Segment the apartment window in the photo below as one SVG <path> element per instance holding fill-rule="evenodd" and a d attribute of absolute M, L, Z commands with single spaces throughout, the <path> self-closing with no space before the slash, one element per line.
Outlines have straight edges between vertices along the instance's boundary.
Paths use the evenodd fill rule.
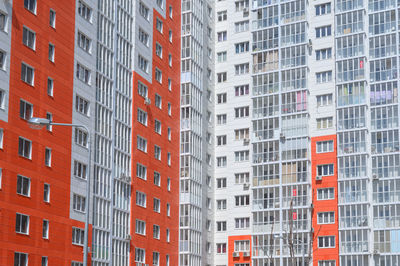
<path fill-rule="evenodd" d="M 173 16 L 173 8 L 170 4 L 169 6 L 169 17 L 172 18 Z"/>
<path fill-rule="evenodd" d="M 167 154 L 167 163 L 170 167 L 171 163 L 171 154 L 169 151 Z"/>
<path fill-rule="evenodd" d="M 139 80 L 138 85 L 138 94 L 143 97 L 146 98 L 147 98 L 148 94 L 148 87 L 141 82 Z"/>
<path fill-rule="evenodd" d="M 227 141 L 227 136 L 225 135 L 220 135 L 222 136 L 217 136 L 217 146 L 221 146 L 226 145 Z"/>
<path fill-rule="evenodd" d="M 154 198 L 153 201 L 153 208 L 154 212 L 160 213 L 160 199 Z"/>
<path fill-rule="evenodd" d="M 55 10 L 51 9 L 50 8 L 49 15 L 49 25 L 54 28 L 55 28 L 56 18 L 56 14 Z"/>
<path fill-rule="evenodd" d="M 249 51 L 249 42 L 243 42 L 239 43 L 236 43 L 235 46 L 235 52 L 236 54 L 245 53 Z"/>
<path fill-rule="evenodd" d="M 2 31 L 6 31 L 7 21 L 7 15 L 3 13 L 0 12 L 0 30 Z"/>
<path fill-rule="evenodd" d="M 235 136 L 235 140 L 239 140 L 248 139 L 249 137 L 249 129 L 247 128 L 243 129 L 236 129 L 234 130 Z"/>
<path fill-rule="evenodd" d="M 217 103 L 219 104 L 226 103 L 227 101 L 227 93 L 220 93 L 222 94 L 217 94 Z"/>
<path fill-rule="evenodd" d="M 72 261 L 71 264 L 71 266 L 83 266 L 83 263 L 74 261 Z"/>
<path fill-rule="evenodd" d="M 43 220 L 42 229 L 42 238 L 47 239 L 49 238 L 49 221 L 47 220 Z"/>
<path fill-rule="evenodd" d="M 48 203 L 49 201 L 50 203 L 50 185 L 45 183 L 43 189 L 43 201 Z"/>
<path fill-rule="evenodd" d="M 136 219 L 135 233 L 138 234 L 142 235 L 146 235 L 146 222 L 141 220 Z"/>
<path fill-rule="evenodd" d="M 16 252 L 14 254 L 14 266 L 27 266 L 28 264 L 28 254 L 24 253 Z"/>
<path fill-rule="evenodd" d="M 83 114 L 87 116 L 89 115 L 89 102 L 85 99 L 77 95 L 76 94 L 76 98 L 75 107 L 76 111 Z"/>
<path fill-rule="evenodd" d="M 320 38 L 330 36 L 332 35 L 331 29 L 331 25 L 327 25 L 329 26 L 324 26 L 315 28 L 316 32 L 316 38 Z"/>
<path fill-rule="evenodd" d="M 226 62 L 227 58 L 227 53 L 228 52 L 225 51 L 217 53 L 217 60 L 219 63 L 224 62 Z"/>
<path fill-rule="evenodd" d="M 216 201 L 217 205 L 217 210 L 226 210 L 227 206 L 227 200 L 225 199 L 221 199 L 223 200 L 218 200 Z"/>
<path fill-rule="evenodd" d="M 217 157 L 217 167 L 226 167 L 227 165 L 227 157 L 225 156 L 221 156 L 223 157 Z"/>
<path fill-rule="evenodd" d="M 45 166 L 51 167 L 51 155 L 52 153 L 50 148 L 45 148 Z"/>
<path fill-rule="evenodd" d="M 155 80 L 159 82 L 160 83 L 162 83 L 162 71 L 160 69 L 156 68 L 155 69 Z"/>
<path fill-rule="evenodd" d="M 5 68 L 6 54 L 5 52 L 0 50 L 0 69 L 4 70 Z"/>
<path fill-rule="evenodd" d="M 334 165 L 332 164 L 327 164 L 323 165 L 317 165 L 317 175 L 320 176 L 332 176 L 334 173 Z"/>
<path fill-rule="evenodd" d="M 148 60 L 147 60 L 143 57 L 140 55 L 138 55 L 138 64 L 140 69 L 146 73 L 148 73 Z"/>
<path fill-rule="evenodd" d="M 140 15 L 146 19 L 147 20 L 149 20 L 149 16 L 150 12 L 148 7 L 146 6 L 141 2 L 139 2 L 139 11 Z"/>
<path fill-rule="evenodd" d="M 36 33 L 24 26 L 23 29 L 23 44 L 32 49 L 33 50 L 35 50 L 36 38 Z"/>
<path fill-rule="evenodd" d="M 326 14 L 330 14 L 331 12 L 331 3 L 329 2 L 330 3 L 326 3 L 318 5 L 315 6 L 316 12 L 316 16 L 324 15 Z"/>
<path fill-rule="evenodd" d="M 81 65 L 82 64 L 77 63 L 76 76 L 78 79 L 87 84 L 91 83 L 90 82 L 90 70 L 89 70 Z"/>
<path fill-rule="evenodd" d="M 83 196 L 76 194 L 74 194 L 73 197 L 73 208 L 75 211 L 82 212 L 84 213 L 85 211 L 86 198 Z"/>
<path fill-rule="evenodd" d="M 236 22 L 234 25 L 235 25 L 235 33 L 237 33 L 244 32 L 249 30 L 249 21 L 247 20 L 245 21 Z"/>
<path fill-rule="evenodd" d="M 321 141 L 316 143 L 316 147 L 317 153 L 322 153 L 333 152 L 334 150 L 333 140 L 328 140 L 330 141 Z"/>
<path fill-rule="evenodd" d="M 332 71 L 323 71 L 325 72 L 320 72 L 316 73 L 316 82 L 319 83 L 324 83 L 331 82 L 332 80 Z"/>
<path fill-rule="evenodd" d="M 145 261 L 145 250 L 140 248 L 135 248 L 135 262 L 143 263 L 144 265 Z"/>
<path fill-rule="evenodd" d="M 335 223 L 335 213 L 333 212 L 318 212 L 317 215 L 317 223 L 320 224 L 331 224 Z"/>
<path fill-rule="evenodd" d="M 167 181 L 167 190 L 170 191 L 171 191 L 171 180 L 168 176 Z"/>
<path fill-rule="evenodd" d="M 138 108 L 137 111 L 137 121 L 142 124 L 146 126 L 147 126 L 147 112 L 143 111 L 142 109 Z"/>
<path fill-rule="evenodd" d="M 89 38 L 85 35 L 80 32 L 78 32 L 78 38 L 77 36 L 78 45 L 80 48 L 89 53 L 90 53 L 91 49 L 91 39 Z"/>
<path fill-rule="evenodd" d="M 143 152 L 147 152 L 147 140 L 144 138 L 138 135 L 137 138 L 137 149 L 143 151 Z"/>
<path fill-rule="evenodd" d="M 238 195 L 240 196 L 235 196 L 235 206 L 238 207 L 243 206 L 247 206 L 249 205 L 249 201 L 250 199 L 249 195 Z"/>
<path fill-rule="evenodd" d="M 74 176 L 79 178 L 86 179 L 87 177 L 87 165 L 78 161 L 74 160 Z"/>
<path fill-rule="evenodd" d="M 172 30 L 169 30 L 169 42 L 173 43 L 172 42 Z"/>
<path fill-rule="evenodd" d="M 164 9 L 164 0 L 156 0 L 156 4 L 162 9 Z"/>
<path fill-rule="evenodd" d="M 20 175 L 18 175 L 17 178 L 17 194 L 29 197 L 30 195 L 30 187 L 31 181 L 30 183 L 30 178 L 25 177 Z"/>
<path fill-rule="evenodd" d="M 160 186 L 161 184 L 161 176 L 159 172 L 154 171 L 154 183 L 156 186 Z"/>
<path fill-rule="evenodd" d="M 215 231 L 219 232 L 226 231 L 227 229 L 227 225 L 226 221 L 217 221 L 216 224 L 216 228 L 217 230 Z"/>
<path fill-rule="evenodd" d="M 83 245 L 84 243 L 84 229 L 73 227 L 72 230 L 72 244 L 79 245 Z"/>
<path fill-rule="evenodd" d="M 227 11 L 225 10 L 223 11 L 217 12 L 217 18 L 218 22 L 226 21 L 227 19 Z"/>
<path fill-rule="evenodd" d="M 155 94 L 155 106 L 159 108 L 160 110 L 162 107 L 162 99 L 160 95 L 159 94 Z"/>
<path fill-rule="evenodd" d="M 158 160 L 161 160 L 161 147 L 160 147 L 156 145 L 154 147 L 154 158 Z"/>
<path fill-rule="evenodd" d="M 328 59 L 332 58 L 332 48 L 326 48 L 324 49 L 320 49 L 315 51 L 316 56 L 316 60 L 319 61 Z"/>
<path fill-rule="evenodd" d="M 329 200 L 334 199 L 334 188 L 320 188 L 322 189 L 317 189 L 317 200 Z"/>
<path fill-rule="evenodd" d="M 171 140 L 171 129 L 169 126 L 167 130 L 167 134 L 168 136 L 167 137 L 170 142 Z"/>
<path fill-rule="evenodd" d="M 1 127 L 0 129 L 0 149 L 3 149 L 4 133 L 4 131 Z M 1 167 L 0 169 L 0 189 L 1 187 Z"/>
<path fill-rule="evenodd" d="M 52 62 L 54 62 L 55 54 L 55 48 L 54 44 L 49 43 L 48 52 L 48 59 Z"/>
<path fill-rule="evenodd" d="M 33 112 L 33 105 L 21 99 L 20 102 L 20 118 L 24 119 L 25 120 L 30 120 L 28 119 L 32 118 Z"/>
<path fill-rule="evenodd" d="M 170 230 L 168 229 L 166 229 L 166 242 L 168 242 L 169 244 L 170 240 Z"/>
<path fill-rule="evenodd" d="M 235 155 L 235 162 L 239 162 L 248 161 L 249 159 L 249 151 L 247 150 L 243 151 L 238 151 L 234 153 Z"/>
<path fill-rule="evenodd" d="M 248 117 L 249 115 L 249 107 L 247 106 L 245 107 L 241 107 L 233 109 L 235 110 L 235 118 L 241 118 Z"/>
<path fill-rule="evenodd" d="M 226 82 L 227 78 L 227 73 L 225 72 L 221 73 L 217 73 L 217 79 L 218 83 Z"/>
<path fill-rule="evenodd" d="M 171 68 L 172 66 L 172 56 L 170 53 L 168 56 L 168 63 Z M 169 83 L 169 90 L 171 90 L 170 87 L 170 82 Z M 169 78 L 168 81 L 171 81 L 170 80 Z"/>
<path fill-rule="evenodd" d="M 318 248 L 334 248 L 335 246 L 335 236 L 319 236 L 318 239 Z"/>
<path fill-rule="evenodd" d="M 156 47 L 155 51 L 156 55 L 160 57 L 161 59 L 162 57 L 162 47 L 157 41 L 156 43 Z"/>
<path fill-rule="evenodd" d="M 41 266 L 48 266 L 48 257 L 42 256 L 41 262 Z"/>
<path fill-rule="evenodd" d="M 235 218 L 235 229 L 245 229 L 250 228 L 250 218 L 248 217 L 242 217 L 240 218 Z"/>
<path fill-rule="evenodd" d="M 245 252 L 250 251 L 250 240 L 237 240 L 235 241 L 234 242 L 234 251 L 237 252 Z"/>
<path fill-rule="evenodd" d="M 153 225 L 153 238 L 158 239 L 160 239 L 160 226 L 156 225 Z"/>
<path fill-rule="evenodd" d="M 333 117 L 328 117 L 324 118 L 321 118 L 317 119 L 317 129 L 325 129 L 332 128 L 333 126 Z"/>
<path fill-rule="evenodd" d="M 217 243 L 216 245 L 217 247 L 217 251 L 216 249 L 217 254 L 226 254 L 226 243 Z"/>
<path fill-rule="evenodd" d="M 170 216 L 170 205 L 168 202 L 166 205 L 166 214 L 169 218 Z"/>
<path fill-rule="evenodd" d="M 15 229 L 17 233 L 25 234 L 29 234 L 29 216 L 24 214 L 16 213 L 16 224 Z"/>
<path fill-rule="evenodd" d="M 36 13 L 36 0 L 24 0 L 24 8 L 25 8 L 32 12 L 32 13 Z"/>
<path fill-rule="evenodd" d="M 235 86 L 235 96 L 240 96 L 249 95 L 249 85 L 247 84 L 245 85 Z"/>
<path fill-rule="evenodd" d="M 171 116 L 172 114 L 172 107 L 171 103 L 168 102 L 168 115 Z"/>
<path fill-rule="evenodd" d="M 249 183 L 249 173 L 247 172 L 243 172 L 245 173 L 235 173 L 235 182 L 236 184 L 240 184 Z"/>
<path fill-rule="evenodd" d="M 90 22 L 91 21 L 92 13 L 92 9 L 82 1 L 79 1 L 78 4 L 78 12 L 81 17 Z"/>
<path fill-rule="evenodd" d="M 227 179 L 225 178 L 217 178 L 217 188 L 226 188 L 227 184 Z"/>
<path fill-rule="evenodd" d="M 146 194 L 142 192 L 138 191 L 136 191 L 136 205 L 146 208 Z"/>
<path fill-rule="evenodd" d="M 4 91 L 0 89 L 0 109 L 4 109 L 5 94 L 5 93 Z"/>
<path fill-rule="evenodd" d="M 227 115 L 225 114 L 219 114 L 221 115 L 217 115 L 217 125 L 222 125 L 226 124 L 227 119 Z"/>
<path fill-rule="evenodd" d="M 24 158 L 31 159 L 31 151 L 32 143 L 31 141 L 21 137 L 19 137 L 19 147 L 18 152 L 19 156 L 26 157 Z"/>
<path fill-rule="evenodd" d="M 218 32 L 217 34 L 217 38 L 218 42 L 222 42 L 227 40 L 227 31 L 221 31 L 223 32 Z"/>
<path fill-rule="evenodd" d="M 23 63 L 21 65 L 21 80 L 26 83 L 32 86 L 34 85 L 34 68 Z"/>
<path fill-rule="evenodd" d="M 156 28 L 161 34 L 163 31 L 163 23 L 158 17 L 156 20 Z"/>
<path fill-rule="evenodd" d="M 249 7 L 249 0 L 236 0 L 235 3 L 235 11 L 237 12 L 241 12 L 245 10 L 243 9 L 248 9 Z M 220 1 L 224 1 L 222 0 L 217 0 Z"/>
<path fill-rule="evenodd" d="M 54 90 L 54 81 L 53 79 L 49 77 L 47 80 L 47 93 L 49 96 L 53 96 Z"/>
<path fill-rule="evenodd" d="M 319 107 L 323 106 L 327 106 L 332 105 L 333 101 L 333 95 L 331 94 L 327 94 L 323 95 L 319 95 L 315 97 L 317 97 L 317 106 Z"/>
<path fill-rule="evenodd" d="M 87 132 L 79 128 L 75 128 L 75 142 L 76 144 L 81 146 L 87 148 L 88 144 L 88 136 Z"/>
<path fill-rule="evenodd" d="M 145 46 L 149 46 L 149 34 L 148 34 L 143 30 L 140 28 L 139 29 L 138 34 L 139 38 L 139 42 L 140 40 Z"/>
<path fill-rule="evenodd" d="M 241 75 L 249 73 L 249 63 L 247 63 L 243 64 L 235 65 L 235 75 Z"/>
<path fill-rule="evenodd" d="M 136 172 L 136 176 L 142 179 L 146 180 L 147 178 L 147 167 L 139 163 L 137 163 Z"/>
<path fill-rule="evenodd" d="M 319 260 L 318 262 L 318 266 L 336 266 L 336 261 L 334 260 Z"/>

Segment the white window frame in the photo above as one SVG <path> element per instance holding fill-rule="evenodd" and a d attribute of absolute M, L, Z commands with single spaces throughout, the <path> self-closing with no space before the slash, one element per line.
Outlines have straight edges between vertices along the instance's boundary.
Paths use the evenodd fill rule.
<path fill-rule="evenodd" d="M 16 213 L 16 222 L 15 229 L 16 233 L 21 234 L 29 235 L 30 221 L 30 216 L 25 214 L 20 213 Z M 20 220 L 19 223 L 19 227 L 17 221 Z"/>

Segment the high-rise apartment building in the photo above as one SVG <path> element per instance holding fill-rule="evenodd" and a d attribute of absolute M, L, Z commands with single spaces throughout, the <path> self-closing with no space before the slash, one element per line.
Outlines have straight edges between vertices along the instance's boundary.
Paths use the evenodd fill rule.
<path fill-rule="evenodd" d="M 178 248 L 179 128 L 180 72 L 180 2 L 167 0 L 144 1 L 122 0 L 109 1 L 103 0 L 49 1 L 20 0 L 0 2 L 0 232 L 0 265 L 31 265 L 83 265 L 83 249 L 85 234 L 85 217 L 89 212 L 89 264 L 98 266 L 115 265 L 178 265 Z M 89 132 L 80 127 L 49 125 L 40 130 L 31 129 L 27 122 L 31 117 L 41 117 L 57 123 L 68 123 L 87 126 Z M 90 149 L 93 156 L 89 164 Z"/>
<path fill-rule="evenodd" d="M 213 41 L 199 53 L 205 58 L 211 53 L 212 60 L 189 70 L 206 69 L 211 76 L 203 76 L 201 92 L 211 91 L 210 101 L 202 101 L 204 113 L 185 116 L 186 100 L 200 99 L 195 92 L 189 91 L 181 84 L 181 114 L 185 125 L 200 125 L 204 134 L 195 139 L 188 137 L 181 146 L 181 182 L 195 178 L 196 174 L 185 171 L 182 155 L 195 151 L 206 156 L 199 158 L 202 168 L 211 165 L 212 174 L 203 172 L 196 186 L 181 186 L 180 239 L 180 265 L 254 266 L 287 265 L 316 265 L 321 266 L 344 265 L 396 265 L 400 263 L 399 247 L 400 225 L 398 217 L 400 194 L 399 100 L 398 96 L 400 32 L 400 3 L 395 1 L 338 1 L 219 0 L 215 1 L 183 1 L 182 36 L 207 32 Z M 183 211 L 184 201 L 197 197 L 199 193 L 207 196 L 205 207 L 201 206 L 201 215 L 189 215 L 191 211 Z M 188 216 L 195 221 L 206 225 L 206 230 L 186 235 Z M 191 256 L 190 247 L 194 247 L 204 254 L 200 261 L 182 260 Z M 196 123 L 197 116 L 207 116 L 213 113 L 212 124 Z M 187 52 L 198 52 L 189 41 Z M 182 67 L 187 56 L 196 56 L 182 52 Z M 187 77 L 188 69 L 181 68 L 182 78 Z M 192 17 L 193 12 L 213 15 Z M 196 144 L 210 142 L 212 146 Z M 198 26 L 209 27 L 206 31 Z"/>

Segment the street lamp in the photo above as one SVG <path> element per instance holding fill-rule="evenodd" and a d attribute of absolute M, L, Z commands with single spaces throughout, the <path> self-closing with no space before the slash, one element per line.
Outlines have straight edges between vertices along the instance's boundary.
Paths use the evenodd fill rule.
<path fill-rule="evenodd" d="M 302 251 L 302 265 L 305 266 L 305 252 L 304 245 L 305 243 L 301 240 L 296 238 L 295 241 L 301 243 Z M 288 238 L 277 234 L 275 234 L 274 233 L 273 238 L 278 239 L 287 240 L 288 242 Z"/>
<path fill-rule="evenodd" d="M 83 128 L 87 132 L 88 136 L 87 143 L 88 141 L 88 153 L 89 151 L 88 160 L 88 171 L 86 195 L 85 206 L 86 213 L 85 214 L 85 219 L 84 242 L 84 247 L 83 266 L 87 266 L 88 258 L 88 239 L 89 211 L 90 189 L 90 180 L 91 158 L 91 146 L 90 131 L 88 127 L 84 125 L 78 124 L 59 123 L 55 123 L 48 119 L 42 118 L 33 117 L 28 120 L 28 122 L 31 128 L 39 130 L 45 126 L 52 126 L 50 125 L 59 126 L 67 126 L 77 128 Z"/>

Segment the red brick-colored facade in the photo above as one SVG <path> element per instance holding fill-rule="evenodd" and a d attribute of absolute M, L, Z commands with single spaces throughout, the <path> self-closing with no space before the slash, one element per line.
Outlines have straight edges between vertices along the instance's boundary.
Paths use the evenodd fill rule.
<path fill-rule="evenodd" d="M 241 235 L 237 236 L 228 236 L 228 256 L 229 260 L 228 262 L 228 266 L 233 266 L 236 264 L 243 263 L 247 263 L 251 265 L 251 235 Z M 235 251 L 235 241 L 237 241 L 238 240 L 249 240 L 250 244 L 249 256 L 245 256 L 243 252 L 238 252 L 239 257 L 234 257 L 233 254 Z"/>

